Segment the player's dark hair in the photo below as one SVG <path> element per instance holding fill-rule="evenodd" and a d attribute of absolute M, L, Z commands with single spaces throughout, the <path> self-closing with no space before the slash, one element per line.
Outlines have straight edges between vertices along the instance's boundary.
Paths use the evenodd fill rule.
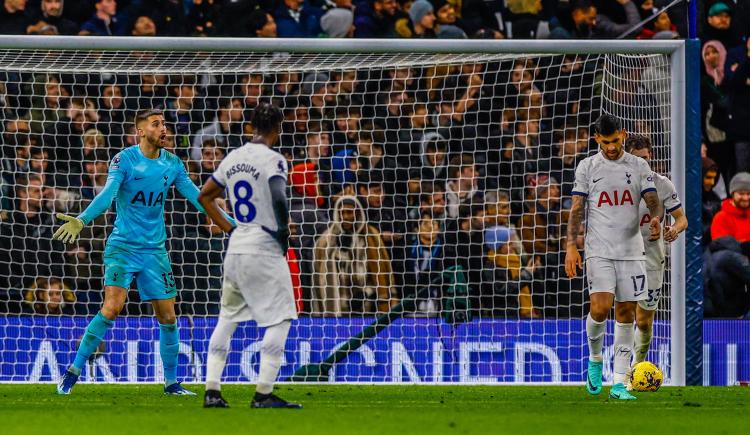
<path fill-rule="evenodd" d="M 635 134 L 632 134 L 627 137 L 625 141 L 625 148 L 626 152 L 630 153 L 634 150 L 638 150 L 647 149 L 649 153 L 652 153 L 652 145 L 651 141 L 647 136 Z"/>
<path fill-rule="evenodd" d="M 163 111 L 159 109 L 146 109 L 137 113 L 134 120 L 136 127 L 143 121 L 147 121 L 149 117 L 156 115 L 162 116 L 163 118 L 164 114 Z"/>
<path fill-rule="evenodd" d="M 595 133 L 605 136 L 609 136 L 614 134 L 622 129 L 621 123 L 619 119 L 612 115 L 605 114 L 599 117 L 595 123 L 594 128 Z"/>
<path fill-rule="evenodd" d="M 262 135 L 281 131 L 281 123 L 283 120 L 283 112 L 277 107 L 267 102 L 260 102 L 252 113 L 251 122 L 256 133 Z"/>

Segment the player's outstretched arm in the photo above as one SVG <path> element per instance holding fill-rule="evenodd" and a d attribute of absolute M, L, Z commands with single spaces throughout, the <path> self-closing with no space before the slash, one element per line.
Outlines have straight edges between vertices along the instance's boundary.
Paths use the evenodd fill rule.
<path fill-rule="evenodd" d="M 77 217 L 59 213 L 55 216 L 61 220 L 66 221 L 53 235 L 53 239 L 62 241 L 64 243 L 71 243 L 75 241 L 85 225 L 86 225 L 103 213 L 110 207 L 119 189 L 125 174 L 120 167 L 120 159 L 117 155 L 110 166 L 107 181 L 101 192 L 97 195 L 83 212 Z"/>
<path fill-rule="evenodd" d="M 655 189 L 651 189 L 643 193 L 643 198 L 649 210 L 650 216 L 652 216 L 650 223 L 651 234 L 649 240 L 653 241 L 660 239 L 661 227 L 660 216 L 662 216 L 663 210 L 663 206 Z"/>
<path fill-rule="evenodd" d="M 230 217 L 219 208 L 215 200 L 224 195 L 224 187 L 215 182 L 212 178 L 209 178 L 197 196 L 197 201 L 200 210 L 204 212 L 208 217 L 226 233 L 230 233 L 236 225 Z M 191 185 L 195 186 L 190 182 Z"/>
<path fill-rule="evenodd" d="M 565 268 L 567 276 L 570 278 L 576 277 L 578 268 L 583 268 L 582 259 L 578 250 L 576 242 L 578 235 L 580 226 L 584 218 L 585 204 L 586 197 L 580 195 L 574 195 L 572 199 L 573 201 L 569 216 L 567 227 L 566 247 Z"/>
<path fill-rule="evenodd" d="M 688 226 L 688 221 L 682 207 L 680 207 L 670 213 L 674 220 L 674 224 L 670 226 L 665 226 L 664 231 L 664 240 L 670 243 L 674 241 L 678 238 L 680 233 L 686 230 Z"/>

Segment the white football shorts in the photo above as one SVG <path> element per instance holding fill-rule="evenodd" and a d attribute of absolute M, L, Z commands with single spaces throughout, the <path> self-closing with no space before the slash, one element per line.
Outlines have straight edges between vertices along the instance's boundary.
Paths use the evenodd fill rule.
<path fill-rule="evenodd" d="M 293 291 L 290 271 L 285 257 L 249 254 L 227 254 L 224 261 L 224 273 L 220 313 L 220 317 L 233 322 L 240 322 L 254 320 L 259 326 L 264 327 L 275 325 L 285 320 L 297 319 L 297 315 Z"/>
<path fill-rule="evenodd" d="M 660 270 L 647 270 L 648 294 L 648 298 L 645 300 L 639 301 L 639 305 L 642 309 L 652 311 L 657 310 L 661 296 L 661 292 L 664 279 L 664 269 Z"/>
<path fill-rule="evenodd" d="M 598 257 L 594 257 L 586 259 L 586 273 L 589 286 L 589 293 L 606 292 L 614 294 L 617 302 L 639 301 L 648 299 L 648 285 L 646 269 L 644 260 L 615 260 Z"/>

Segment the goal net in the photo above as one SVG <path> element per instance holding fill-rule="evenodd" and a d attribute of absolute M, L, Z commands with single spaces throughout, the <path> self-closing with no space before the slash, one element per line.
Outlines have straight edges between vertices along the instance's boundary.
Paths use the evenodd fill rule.
<path fill-rule="evenodd" d="M 280 377 L 289 380 L 303 366 L 323 361 L 343 345 L 352 352 L 341 352 L 319 380 L 334 382 L 456 382 L 460 383 L 583 382 L 587 355 L 584 321 L 589 290 L 582 276 L 569 280 L 564 273 L 565 233 L 576 164 L 597 151 L 590 125 L 603 112 L 619 116 L 628 131 L 649 136 L 654 144 L 653 170 L 672 178 L 673 127 L 672 52 L 677 45 L 622 44 L 622 52 L 593 44 L 476 44 L 474 40 L 445 49 L 413 41 L 368 46 L 341 41 L 325 41 L 316 49 L 295 48 L 293 41 L 274 53 L 248 41 L 234 41 L 230 52 L 218 40 L 192 40 L 187 51 L 171 51 L 167 42 L 137 40 L 132 50 L 95 38 L 89 49 L 29 48 L 30 40 L 21 38 L 22 46 L 0 50 L 0 106 L 3 116 L 2 143 L 0 289 L 0 381 L 55 381 L 71 362 L 88 320 L 98 311 L 103 297 L 103 249 L 115 217 L 114 207 L 87 226 L 77 243 L 66 246 L 50 239 L 58 224 L 54 213 L 80 214 L 104 185 L 110 160 L 118 151 L 139 143 L 132 119 L 140 109 L 162 108 L 169 126 L 167 150 L 182 158 L 194 183 L 202 186 L 228 152 L 243 145 L 254 132 L 248 114 L 261 101 L 270 101 L 284 109 L 283 133 L 276 149 L 288 159 L 292 241 L 288 257 L 299 318 L 290 332 Z M 209 339 L 219 311 L 223 255 L 228 238 L 175 191 L 164 200 L 170 258 L 179 293 L 177 299 L 181 341 L 178 377 L 187 381 L 203 381 Z M 157 326 L 150 304 L 141 302 L 134 281 L 124 311 L 84 372 L 84 382 L 159 382 L 162 378 Z M 255 382 L 262 330 L 249 321 L 235 332 L 224 378 L 227 382 Z M 649 359 L 660 366 L 669 380 L 675 330 L 670 309 L 674 286 L 667 272 Z M 610 324 L 605 343 L 605 381 L 611 380 L 612 328 Z"/>

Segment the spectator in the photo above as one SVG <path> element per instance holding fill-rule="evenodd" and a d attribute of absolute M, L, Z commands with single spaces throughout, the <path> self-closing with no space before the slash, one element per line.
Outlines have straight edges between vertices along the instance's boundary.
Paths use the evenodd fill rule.
<path fill-rule="evenodd" d="M 708 318 L 721 317 L 731 317 L 735 318 L 748 315 L 750 308 L 750 293 L 748 289 L 750 285 L 750 263 L 747 259 L 750 255 L 750 242 L 745 242 L 741 244 L 731 236 L 723 236 L 713 240 L 704 254 L 703 258 L 705 270 L 704 275 L 704 316 Z"/>
<path fill-rule="evenodd" d="M 422 288 L 430 285 L 433 279 L 439 277 L 441 272 L 445 269 L 444 240 L 440 222 L 427 212 L 423 212 L 420 217 L 415 231 L 408 241 L 403 292 L 403 297 L 415 297 Z M 417 311 L 429 315 L 434 315 L 440 311 L 439 301 L 441 295 L 431 288 L 429 293 L 418 299 Z"/>
<path fill-rule="evenodd" d="M 356 3 L 354 21 L 355 31 L 354 36 L 358 38 L 381 38 L 396 37 L 395 28 L 397 20 L 407 17 L 400 9 L 399 3 L 395 0 L 361 0 Z"/>
<path fill-rule="evenodd" d="M 100 36 L 123 36 L 127 34 L 129 29 L 129 23 L 124 13 L 117 15 L 117 4 L 115 0 L 96 0 L 95 5 L 95 11 L 93 16 L 87 21 L 82 24 L 80 34 Z"/>
<path fill-rule="evenodd" d="M 549 23 L 541 16 L 542 8 L 542 0 L 510 0 L 507 2 L 508 8 L 512 15 L 510 21 L 510 26 L 506 28 L 507 37 L 515 39 L 545 39 L 550 35 Z"/>
<path fill-rule="evenodd" d="M 718 40 L 727 50 L 742 45 L 742 39 L 737 35 L 732 27 L 732 10 L 727 3 L 720 1 L 710 6 L 707 15 L 707 26 L 703 25 L 703 33 L 700 39 L 704 41 L 713 40 Z"/>
<path fill-rule="evenodd" d="M 27 0 L 3 0 L 2 8 L 0 8 L 0 34 L 17 35 L 23 35 L 27 33 L 27 27 L 33 24 L 27 13 L 26 8 Z"/>
<path fill-rule="evenodd" d="M 219 28 L 222 17 L 222 5 L 220 0 L 193 0 L 192 5 L 186 17 L 186 24 L 189 35 L 196 36 L 219 36 Z"/>
<path fill-rule="evenodd" d="M 46 315 L 70 315 L 77 314 L 74 306 L 76 299 L 74 294 L 60 279 L 39 277 L 35 280 L 33 285 L 26 293 L 25 300 L 30 306 L 32 313 Z"/>
<path fill-rule="evenodd" d="M 447 180 L 447 143 L 444 137 L 438 132 L 431 131 L 424 134 L 421 141 L 419 157 L 420 155 L 421 160 L 420 164 L 422 173 L 422 180 L 439 182 L 443 182 Z"/>
<path fill-rule="evenodd" d="M 278 36 L 277 31 L 277 24 L 272 15 L 261 9 L 259 9 L 252 12 L 248 18 L 249 36 L 253 36 L 261 38 L 275 38 Z"/>
<path fill-rule="evenodd" d="M 108 151 L 103 148 L 96 148 L 90 155 L 84 165 L 85 172 L 81 177 L 81 196 L 88 200 L 92 200 L 104 187 L 107 181 L 109 157 Z"/>
<path fill-rule="evenodd" d="M 730 124 L 729 120 L 730 102 L 726 94 L 725 71 L 725 65 L 727 61 L 727 51 L 719 41 L 713 40 L 704 43 L 701 53 L 704 67 L 701 71 L 701 119 L 705 119 L 705 133 L 711 148 L 724 148 L 724 143 L 727 139 L 726 132 Z"/>
<path fill-rule="evenodd" d="M 745 172 L 750 171 L 750 133 L 744 126 L 750 124 L 750 106 L 746 104 L 750 95 L 750 38 L 746 44 L 731 51 L 727 54 L 727 63 L 728 67 L 725 71 L 725 81 L 727 81 L 727 93 L 731 95 L 730 112 L 730 120 L 727 131 L 729 138 L 734 144 L 734 159 L 736 172 Z"/>
<path fill-rule="evenodd" d="M 188 33 L 188 22 L 185 12 L 184 2 L 179 0 L 162 0 L 150 5 L 149 12 L 149 18 L 154 24 L 153 28 L 158 30 L 160 36 L 186 36 Z"/>
<path fill-rule="evenodd" d="M 541 317 L 540 313 L 534 309 L 531 284 L 534 276 L 536 266 L 535 259 L 530 259 L 528 264 L 523 265 L 521 254 L 515 251 L 511 242 L 514 232 L 505 226 L 490 226 L 484 230 L 484 245 L 486 250 L 487 260 L 483 269 L 482 306 L 492 315 L 518 316 L 524 318 L 534 318 Z"/>
<path fill-rule="evenodd" d="M 190 157 L 198 162 L 201 158 L 201 146 L 206 140 L 213 139 L 220 145 L 229 150 L 237 148 L 242 145 L 242 130 L 243 113 L 242 102 L 237 98 L 232 98 L 222 97 L 219 102 L 219 108 L 216 116 L 212 122 L 196 132 L 197 133 L 193 136 Z"/>
<path fill-rule="evenodd" d="M 590 0 L 571 0 L 568 7 L 558 7 L 558 11 L 557 16 L 552 19 L 550 23 L 550 39 L 588 39 L 593 37 L 593 29 L 596 23 L 597 17 L 597 9 L 591 4 Z"/>
<path fill-rule="evenodd" d="M 94 128 L 90 128 L 84 132 L 83 137 L 83 153 L 84 157 L 88 157 L 93 153 L 95 149 L 100 148 L 106 148 L 105 135 L 100 131 Z"/>
<path fill-rule="evenodd" d="M 526 256 L 521 237 L 519 235 L 519 231 L 511 220 L 511 201 L 510 196 L 507 192 L 498 190 L 499 191 L 489 191 L 485 193 L 485 201 L 484 205 L 485 211 L 485 227 L 501 226 L 508 229 L 509 238 L 506 242 L 510 244 L 508 248 L 511 251 L 521 256 L 521 260 L 526 260 Z"/>
<path fill-rule="evenodd" d="M 476 168 L 474 160 L 470 154 L 462 154 L 453 158 L 450 163 L 449 176 L 449 180 L 446 185 L 447 212 L 449 218 L 457 218 L 459 215 L 459 209 L 461 205 L 471 205 L 471 201 L 478 192 L 478 180 Z"/>
<path fill-rule="evenodd" d="M 719 168 L 717 164 L 709 158 L 705 157 L 702 160 L 702 213 L 703 235 L 703 242 L 706 246 L 711 240 L 711 226 L 714 216 L 718 213 L 721 208 L 721 199 L 714 190 L 718 180 L 719 174 Z"/>
<path fill-rule="evenodd" d="M 640 15 L 637 6 L 630 0 L 616 0 L 624 9 L 626 18 L 626 22 L 622 24 L 618 24 L 607 15 L 601 13 L 597 14 L 593 29 L 594 36 L 598 38 L 616 38 L 620 36 L 637 25 L 640 21 Z M 632 32 L 625 36 L 635 36 Z"/>
<path fill-rule="evenodd" d="M 205 183 L 217 169 L 219 164 L 224 158 L 226 156 L 226 152 L 223 146 L 214 139 L 205 139 L 200 148 L 201 153 L 200 164 L 200 179 L 198 184 L 204 185 Z"/>
<path fill-rule="evenodd" d="M 436 19 L 433 7 L 427 0 L 417 0 L 412 3 L 408 12 L 409 18 L 402 18 L 397 21 L 395 27 L 396 33 L 403 38 L 436 38 Z"/>
<path fill-rule="evenodd" d="M 276 22 L 278 35 L 280 37 L 294 37 L 298 38 L 307 37 L 317 37 L 321 32 L 320 23 L 320 19 L 323 13 L 321 9 L 304 4 L 304 0 L 283 0 L 282 4 L 277 8 L 274 14 L 274 18 Z"/>
<path fill-rule="evenodd" d="M 264 76 L 261 74 L 253 73 L 242 77 L 241 95 L 243 96 L 244 111 L 249 111 L 255 108 L 263 95 Z"/>
<path fill-rule="evenodd" d="M 353 38 L 355 29 L 353 25 L 353 13 L 351 10 L 342 8 L 332 8 L 321 17 L 320 25 L 324 33 L 322 36 L 333 38 Z"/>
<path fill-rule="evenodd" d="M 387 247 L 392 248 L 399 245 L 404 238 L 406 231 L 404 225 L 406 218 L 404 211 L 394 201 L 394 195 L 385 195 L 386 188 L 381 173 L 377 171 L 370 171 L 361 166 L 357 176 L 357 192 L 363 205 L 367 222 L 378 230 L 380 237 Z"/>
<path fill-rule="evenodd" d="M 67 89 L 62 86 L 58 77 L 50 74 L 40 80 L 44 84 L 34 85 L 34 95 L 28 117 L 30 131 L 39 134 L 52 132 L 56 123 L 65 116 L 64 102 L 65 98 L 69 96 Z"/>
<path fill-rule="evenodd" d="M 178 82 L 173 85 L 171 89 L 174 98 L 168 101 L 165 116 L 166 120 L 172 124 L 177 137 L 176 143 L 178 147 L 186 150 L 191 146 L 190 139 L 201 127 L 204 121 L 205 100 L 202 98 L 196 98 L 197 94 L 194 76 L 184 76 L 177 78 Z"/>
<path fill-rule="evenodd" d="M 715 240 L 721 237 L 730 236 L 736 239 L 740 242 L 750 241 L 750 173 L 746 172 L 740 172 L 735 175 L 730 182 L 729 190 L 730 194 L 730 198 L 725 199 L 722 204 L 721 210 L 715 215 L 711 227 L 711 239 Z"/>
<path fill-rule="evenodd" d="M 666 11 L 660 13 L 654 20 L 650 21 L 642 28 L 641 32 L 638 36 L 639 39 L 651 39 L 661 32 L 670 32 L 677 33 L 677 27 L 673 24 L 669 15 Z"/>
<path fill-rule="evenodd" d="M 56 28 L 59 34 L 64 35 L 76 35 L 79 30 L 78 24 L 73 21 L 63 17 L 64 0 L 42 0 L 40 6 L 40 10 L 31 20 L 37 23 L 43 22 Z"/>
<path fill-rule="evenodd" d="M 482 0 L 464 0 L 460 2 L 454 2 L 456 6 L 457 17 L 461 20 L 463 30 L 469 35 L 472 35 L 481 29 L 491 29 L 493 33 L 499 29 L 496 12 L 490 9 L 489 5 L 493 3 Z M 460 11 L 457 9 L 460 4 Z M 499 39 L 502 39 L 502 33 Z"/>
<path fill-rule="evenodd" d="M 55 275 L 63 277 L 63 259 L 59 244 L 53 245 L 51 237 L 55 222 L 44 195 L 45 187 L 42 174 L 30 174 L 16 179 L 16 195 L 17 201 L 10 220 L 10 224 L 0 226 L 0 233 L 3 239 L 0 245 L 14 247 L 10 254 L 11 261 L 8 270 L 11 288 L 20 289 L 25 288 L 28 284 L 23 281 L 30 277 Z"/>
<path fill-rule="evenodd" d="M 156 25 L 150 17 L 146 16 L 141 16 L 137 18 L 133 27 L 132 34 L 134 36 L 156 36 L 157 30 Z"/>
<path fill-rule="evenodd" d="M 355 197 L 343 196 L 335 203 L 333 210 L 334 220 L 325 232 L 321 235 L 316 244 L 314 258 L 314 296 L 312 310 L 315 315 L 338 316 L 359 313 L 385 312 L 398 302 L 398 297 L 393 287 L 393 279 L 390 259 L 378 231 L 366 221 L 363 208 Z"/>
<path fill-rule="evenodd" d="M 435 219 L 441 223 L 441 227 L 444 228 L 447 216 L 445 190 L 442 184 L 438 184 L 426 181 L 421 183 L 420 187 L 419 202 L 417 210 L 409 218 L 416 220 L 424 213 L 429 213 Z"/>
<path fill-rule="evenodd" d="M 126 118 L 125 102 L 122 89 L 123 88 L 113 83 L 103 85 L 101 95 L 98 115 L 99 121 L 97 127 L 101 129 L 101 133 L 105 135 L 109 142 L 109 146 L 115 149 L 119 149 L 124 147 L 126 142 L 125 135 L 125 127 L 128 122 Z"/>
<path fill-rule="evenodd" d="M 522 238 L 526 252 L 544 256 L 548 254 L 558 254 L 561 250 L 561 243 L 564 236 L 564 226 L 568 221 L 568 210 L 561 210 L 559 185 L 554 178 L 539 177 L 535 189 L 535 201 L 533 207 L 529 207 L 520 222 Z"/>

